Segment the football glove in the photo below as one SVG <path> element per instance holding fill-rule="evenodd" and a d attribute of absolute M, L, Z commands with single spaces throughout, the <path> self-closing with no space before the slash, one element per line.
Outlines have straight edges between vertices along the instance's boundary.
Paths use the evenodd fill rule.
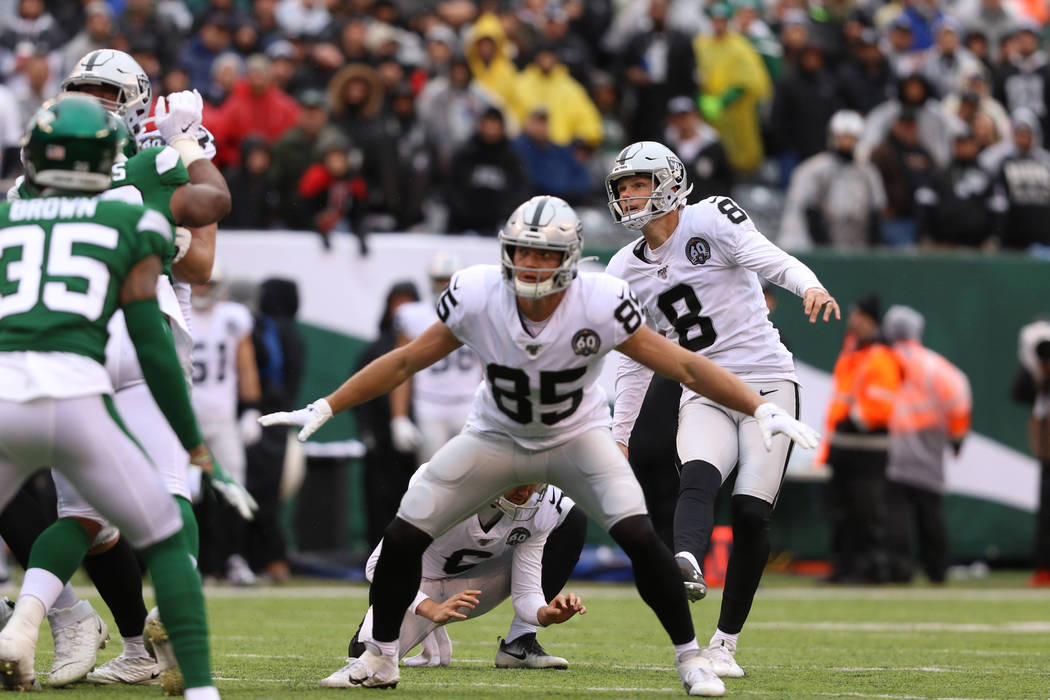
<path fill-rule="evenodd" d="M 277 412 L 261 416 L 258 420 L 261 425 L 265 426 L 278 425 L 301 426 L 302 428 L 298 433 L 298 439 L 303 443 L 332 417 L 332 409 L 326 400 L 322 398 L 315 401 L 304 408 L 289 412 Z"/>
<path fill-rule="evenodd" d="M 204 472 L 203 477 L 215 492 L 219 496 L 237 511 L 243 519 L 250 521 L 254 519 L 254 515 L 258 508 L 258 504 L 248 491 L 232 477 L 224 471 L 218 463 L 213 460 L 213 468 L 211 472 Z"/>
<path fill-rule="evenodd" d="M 190 139 L 196 141 L 203 117 L 203 99 L 197 90 L 185 90 L 170 94 L 166 98 L 162 96 L 157 99 L 154 116 L 154 124 L 167 144 L 171 145 L 178 139 Z"/>
<path fill-rule="evenodd" d="M 769 401 L 760 405 L 755 411 L 754 416 L 757 420 L 766 449 L 770 450 L 772 446 L 772 436 L 778 433 L 783 434 L 805 449 L 812 449 L 817 446 L 820 436 L 817 431 L 805 424 L 791 417 L 784 409 Z"/>
<path fill-rule="evenodd" d="M 192 234 L 188 228 L 181 226 L 175 226 L 175 254 L 172 260 L 172 264 L 177 264 L 184 258 L 188 251 L 192 242 Z"/>
<path fill-rule="evenodd" d="M 397 416 L 392 419 L 390 425 L 392 442 L 395 449 L 400 452 L 412 453 L 419 447 L 422 442 L 422 434 L 416 425 L 406 416 Z"/>
<path fill-rule="evenodd" d="M 238 429 L 243 444 L 247 447 L 255 444 L 262 438 L 262 427 L 259 423 L 259 419 L 261 415 L 258 409 L 252 408 L 244 409 L 244 411 L 238 420 Z"/>

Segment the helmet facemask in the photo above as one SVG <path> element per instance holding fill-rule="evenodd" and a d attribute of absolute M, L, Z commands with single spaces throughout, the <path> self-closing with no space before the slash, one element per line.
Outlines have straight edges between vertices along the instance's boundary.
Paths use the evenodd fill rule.
<path fill-rule="evenodd" d="M 503 281 L 519 297 L 537 299 L 565 290 L 576 276 L 582 250 L 582 226 L 576 214 L 568 204 L 559 198 L 550 196 L 538 196 L 519 206 L 499 234 Z M 517 265 L 514 260 L 515 251 L 519 247 L 561 252 L 562 256 L 560 263 L 555 267 L 528 267 Z M 518 273 L 535 273 L 536 281 L 521 280 Z"/>
<path fill-rule="evenodd" d="M 542 504 L 548 484 L 538 484 L 533 492 L 523 504 L 517 504 L 507 499 L 504 493 L 492 504 L 512 521 L 517 522 L 524 522 L 532 519 Z"/>

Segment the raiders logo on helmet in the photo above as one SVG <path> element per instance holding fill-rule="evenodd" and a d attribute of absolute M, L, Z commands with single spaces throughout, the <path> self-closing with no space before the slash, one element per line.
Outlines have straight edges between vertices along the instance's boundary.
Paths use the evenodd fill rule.
<path fill-rule="evenodd" d="M 572 348 L 575 354 L 582 356 L 587 356 L 592 355 L 598 352 L 601 345 L 601 341 L 599 335 L 591 329 L 585 328 L 575 333 L 571 341 Z"/>
<path fill-rule="evenodd" d="M 527 540 L 531 536 L 531 532 L 527 528 L 521 527 L 517 527 L 509 534 L 506 541 L 507 545 L 512 546 L 518 545 Z"/>
<path fill-rule="evenodd" d="M 710 244 L 704 239 L 699 237 L 693 237 L 687 242 L 685 250 L 686 256 L 693 265 L 703 265 L 711 256 Z"/>

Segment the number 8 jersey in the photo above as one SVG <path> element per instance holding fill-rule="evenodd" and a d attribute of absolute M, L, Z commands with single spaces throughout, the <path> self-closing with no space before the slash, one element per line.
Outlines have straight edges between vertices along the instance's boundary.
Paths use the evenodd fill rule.
<path fill-rule="evenodd" d="M 481 264 L 458 272 L 437 302 L 438 316 L 459 340 L 476 351 L 482 362 L 484 382 L 479 388 L 466 426 L 477 431 L 506 434 L 524 449 L 535 450 L 553 448 L 594 427 L 609 427 L 611 418 L 605 392 L 596 383 L 604 355 L 629 338 L 643 323 L 636 299 L 625 282 L 602 273 L 580 273 L 567 288 L 559 305 L 534 337 L 528 333 L 518 312 L 516 296 L 503 281 L 501 267 Z"/>
<path fill-rule="evenodd" d="M 657 250 L 651 250 L 643 237 L 615 253 L 606 272 L 628 282 L 638 295 L 649 324 L 660 333 L 691 351 L 698 352 L 747 381 L 796 380 L 792 356 L 781 342 L 779 333 L 769 320 L 759 275 L 801 296 L 808 288 L 821 286 L 815 275 L 802 263 L 771 243 L 730 197 L 712 197 L 681 209 L 679 226 Z M 685 388 L 682 401 L 695 395 Z"/>

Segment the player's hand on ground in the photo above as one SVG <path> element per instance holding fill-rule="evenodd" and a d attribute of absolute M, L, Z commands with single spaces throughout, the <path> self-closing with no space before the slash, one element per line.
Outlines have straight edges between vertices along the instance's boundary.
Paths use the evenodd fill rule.
<path fill-rule="evenodd" d="M 390 424 L 392 444 L 398 452 L 412 453 L 422 444 L 422 434 L 418 427 L 406 416 L 397 416 L 392 419 Z"/>
<path fill-rule="evenodd" d="M 298 439 L 303 443 L 332 417 L 332 409 L 326 400 L 322 398 L 315 401 L 304 408 L 289 412 L 277 412 L 264 415 L 258 419 L 260 424 L 264 426 L 280 425 L 301 426 L 302 428 L 298 433 Z"/>
<path fill-rule="evenodd" d="M 622 443 L 616 442 L 617 446 L 623 454 L 624 458 L 629 461 L 629 451 L 628 446 Z"/>
<path fill-rule="evenodd" d="M 202 120 L 203 101 L 201 96 L 197 90 L 186 90 L 169 94 L 166 98 L 162 96 L 157 99 L 154 115 L 154 124 L 166 143 L 170 144 L 181 138 L 188 138 L 196 141 Z"/>
<path fill-rule="evenodd" d="M 779 433 L 786 435 L 801 447 L 807 449 L 812 449 L 817 446 L 820 436 L 818 432 L 809 426 L 791 417 L 784 409 L 769 401 L 760 405 L 756 410 L 754 416 L 756 418 L 767 450 L 772 449 L 772 436 Z"/>
<path fill-rule="evenodd" d="M 417 612 L 434 622 L 439 624 L 455 620 L 462 620 L 467 618 L 468 614 L 460 611 L 461 607 L 470 610 L 475 609 L 479 602 L 480 589 L 467 589 L 454 595 L 440 603 L 433 601 L 434 605 L 426 607 L 422 604 L 417 608 Z"/>
<path fill-rule="evenodd" d="M 836 320 L 841 320 L 841 314 L 839 306 L 833 297 L 824 289 L 817 287 L 813 287 L 806 291 L 804 297 L 804 312 L 809 318 L 810 323 L 815 323 L 822 309 L 823 311 L 823 321 L 828 322 L 833 312 Z"/>
<path fill-rule="evenodd" d="M 557 624 L 565 622 L 578 613 L 582 615 L 586 613 L 586 609 L 581 600 L 575 593 L 561 593 L 554 597 L 546 607 L 539 610 L 537 616 L 539 622 L 543 625 Z"/>

